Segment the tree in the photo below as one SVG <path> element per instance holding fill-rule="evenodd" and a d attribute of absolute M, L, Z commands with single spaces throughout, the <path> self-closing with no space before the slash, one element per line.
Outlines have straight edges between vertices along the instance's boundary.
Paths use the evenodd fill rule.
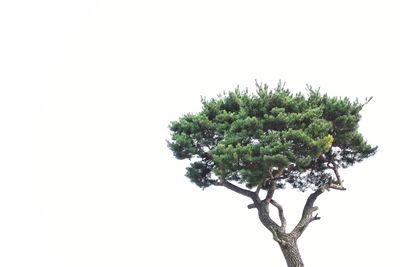
<path fill-rule="evenodd" d="M 210 99 L 202 98 L 202 111 L 196 114 L 187 114 L 170 123 L 171 137 L 167 144 L 177 159 L 189 159 L 186 176 L 194 183 L 203 189 L 212 186 L 222 186 L 250 199 L 251 203 L 247 207 L 257 209 L 260 221 L 272 234 L 273 238 L 279 245 L 289 267 L 304 266 L 297 245 L 297 240 L 312 221 L 321 219 L 313 213 L 319 209 L 314 204 L 319 195 L 331 189 L 345 190 L 339 172 L 340 168 L 346 168 L 375 154 L 377 147 L 370 146 L 358 131 L 358 125 L 361 118 L 360 112 L 365 104 L 369 102 L 371 98 L 362 103 L 345 98 L 331 97 L 307 86 L 307 95 L 301 93 L 293 94 L 280 83 L 272 91 L 265 85 L 257 83 L 257 90 L 254 94 L 237 89 Z M 283 207 L 275 198 L 275 191 L 290 187 L 303 191 L 311 191 L 304 206 L 301 218 L 293 230 L 287 231 Z M 270 207 L 276 208 L 281 222 L 274 221 L 270 216 Z"/>

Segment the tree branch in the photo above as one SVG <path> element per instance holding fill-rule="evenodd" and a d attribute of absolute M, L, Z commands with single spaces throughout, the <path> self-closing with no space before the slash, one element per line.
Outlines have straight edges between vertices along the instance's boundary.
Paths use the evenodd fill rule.
<path fill-rule="evenodd" d="M 268 206 L 273 197 L 274 193 L 276 189 L 276 182 L 274 181 L 273 180 L 269 189 L 268 189 L 266 197 L 260 203 L 260 205 L 265 205 L 268 213 L 269 211 Z M 248 209 L 256 208 L 258 206 L 254 203 L 248 205 Z M 255 194 L 257 191 L 256 189 L 256 191 Z"/>
<path fill-rule="evenodd" d="M 303 211 L 302 216 L 299 222 L 293 230 L 292 232 L 296 237 L 297 238 L 301 236 L 308 224 L 315 220 L 319 220 L 320 218 L 317 213 L 314 217 L 312 213 L 318 210 L 318 207 L 313 205 L 315 202 L 319 195 L 320 195 L 326 190 L 332 189 L 341 190 L 346 190 L 342 185 L 332 184 L 324 184 L 309 196 L 305 204 Z"/>
<path fill-rule="evenodd" d="M 268 204 L 270 202 L 273 197 L 274 193 L 276 189 L 276 181 L 272 181 L 270 187 L 267 192 L 267 194 L 265 200 Z"/>
<path fill-rule="evenodd" d="M 277 236 L 278 231 L 280 233 L 284 232 L 284 228 L 278 225 L 269 215 L 269 213 L 265 205 L 264 205 L 260 203 L 254 203 L 256 208 L 257 208 L 259 217 L 260 220 L 265 227 L 273 233 L 274 238 L 274 240 Z"/>
<path fill-rule="evenodd" d="M 229 182 L 223 179 L 220 179 L 220 181 L 214 183 L 214 185 L 221 186 L 223 186 L 235 192 L 248 197 L 252 199 L 254 203 L 250 205 L 253 205 L 258 211 L 259 217 L 263 225 L 273 233 L 275 239 L 277 231 L 278 232 L 282 232 L 282 227 L 281 227 L 275 222 L 270 218 L 268 211 L 264 205 L 263 206 L 262 202 L 259 197 L 255 192 L 245 189 L 244 189 Z"/>
<path fill-rule="evenodd" d="M 342 186 L 342 181 L 339 173 L 337 164 L 333 161 L 335 160 L 333 158 L 330 162 L 330 160 L 328 160 L 324 154 L 322 154 L 319 159 L 323 161 L 324 162 L 326 162 L 328 167 L 333 170 L 336 177 L 336 181 L 338 185 Z"/>
<path fill-rule="evenodd" d="M 254 201 L 254 203 L 247 206 L 249 209 L 253 208 L 257 208 L 259 215 L 259 217 L 264 226 L 272 232 L 274 240 L 280 243 L 284 242 L 278 238 L 278 233 L 285 233 L 286 229 L 286 220 L 283 213 L 283 209 L 281 205 L 272 199 L 273 196 L 276 189 L 276 181 L 270 179 L 271 183 L 266 196 L 262 201 L 259 200 L 258 193 L 257 195 L 258 201 Z M 269 205 L 270 203 L 276 207 L 277 207 L 279 213 L 279 217 L 281 222 L 281 227 L 270 217 L 269 212 Z"/>
<path fill-rule="evenodd" d="M 278 209 L 280 221 L 281 221 L 281 226 L 284 232 L 286 229 L 286 219 L 284 215 L 282 206 L 277 202 L 275 200 L 271 199 L 270 203 Z"/>
<path fill-rule="evenodd" d="M 260 184 L 254 192 L 240 187 L 233 184 L 223 179 L 215 183 L 214 185 L 223 186 L 235 192 L 248 197 L 252 199 L 253 203 L 247 206 L 250 208 L 257 208 L 260 219 L 264 226 L 272 232 L 275 240 L 280 242 L 280 240 L 277 233 L 284 233 L 286 228 L 286 220 L 284 215 L 282 206 L 277 202 L 272 199 L 276 188 L 276 180 L 282 173 L 281 169 L 276 176 L 272 176 L 271 179 L 266 179 L 265 182 L 269 180 L 271 184 L 269 188 L 265 199 L 261 201 L 259 197 L 259 192 L 264 182 Z M 281 223 L 280 227 L 269 215 L 269 202 L 278 209 L 279 216 Z"/>
<path fill-rule="evenodd" d="M 332 163 L 333 166 L 331 167 L 333 170 L 335 174 L 337 181 L 338 185 L 342 186 L 342 182 L 338 169 L 337 165 L 334 163 Z"/>
<path fill-rule="evenodd" d="M 330 184 L 328 188 L 328 190 L 331 189 L 340 190 L 344 191 L 347 189 L 341 185 L 334 184 Z"/>
<path fill-rule="evenodd" d="M 258 196 L 261 189 L 262 185 L 263 185 L 265 180 L 263 180 L 257 187 L 255 191 L 255 192 Z"/>
<path fill-rule="evenodd" d="M 272 180 L 278 180 L 281 178 L 279 178 L 283 173 L 285 170 L 285 168 L 283 168 L 279 170 L 276 175 L 272 177 Z M 289 172 L 291 168 L 291 167 L 292 166 L 288 167 Z"/>
<path fill-rule="evenodd" d="M 269 204 L 271 201 L 273 197 L 274 193 L 276 189 L 276 181 L 272 181 L 270 186 L 267 192 L 266 198 L 261 202 L 261 204 L 265 204 L 265 208 L 267 213 L 269 213 Z"/>
<path fill-rule="evenodd" d="M 257 198 L 257 194 L 256 196 L 255 192 L 245 189 L 244 189 L 229 182 L 225 180 L 221 180 L 214 185 L 223 186 L 235 192 L 248 197 L 254 200 L 258 199 Z"/>
<path fill-rule="evenodd" d="M 247 205 L 248 209 L 252 209 L 257 207 L 258 206 L 254 203 L 251 203 L 253 204 L 249 204 L 248 207 Z M 259 204 L 263 204 L 263 200 L 262 202 Z"/>
<path fill-rule="evenodd" d="M 330 187 L 329 183 L 324 185 L 323 185 L 309 196 L 305 204 L 303 211 L 302 216 L 299 222 L 293 230 L 292 232 L 296 238 L 299 238 L 306 228 L 310 222 L 320 219 L 321 218 L 316 215 L 316 216 L 311 215 L 314 211 L 318 210 L 318 206 L 314 206 L 315 200 L 316 202 L 317 197 Z"/>

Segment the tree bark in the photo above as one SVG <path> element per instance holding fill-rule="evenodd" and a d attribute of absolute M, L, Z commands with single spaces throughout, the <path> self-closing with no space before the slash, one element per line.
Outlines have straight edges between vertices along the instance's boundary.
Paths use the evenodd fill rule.
<path fill-rule="evenodd" d="M 311 194 L 309 196 L 305 204 L 301 218 L 295 228 L 289 233 L 286 232 L 286 221 L 282 207 L 278 202 L 273 199 L 274 192 L 277 188 L 273 182 L 270 188 L 269 188 L 265 199 L 261 200 L 259 196 L 259 191 L 261 187 L 258 187 L 255 192 L 250 190 L 244 189 L 225 180 L 221 180 L 214 184 L 223 186 L 235 192 L 248 197 L 253 200 L 253 203 L 248 205 L 248 209 L 256 208 L 258 211 L 259 218 L 262 223 L 272 234 L 274 239 L 279 245 L 286 261 L 288 267 L 304 267 L 297 244 L 297 240 L 302 234 L 307 226 L 314 220 L 319 220 L 318 214 L 314 215 L 312 214 L 319 209 L 314 204 L 319 195 L 320 195 L 325 191 L 330 189 L 345 190 L 345 188 L 341 185 L 332 183 L 323 185 Z M 280 225 L 273 220 L 270 216 L 270 204 L 278 209 Z"/>
<path fill-rule="evenodd" d="M 259 217 L 264 226 L 272 233 L 274 239 L 279 245 L 286 261 L 288 267 L 304 267 L 297 244 L 298 235 L 294 233 L 286 233 L 285 230 L 286 225 L 286 221 L 283 215 L 283 210 L 279 204 L 281 215 L 281 221 L 282 225 L 280 226 L 278 225 L 270 218 L 266 208 L 262 206 L 258 206 L 259 213 Z"/>
<path fill-rule="evenodd" d="M 304 267 L 298 248 L 296 241 L 297 240 L 290 240 L 279 244 L 281 248 L 281 250 L 285 258 L 288 267 Z"/>

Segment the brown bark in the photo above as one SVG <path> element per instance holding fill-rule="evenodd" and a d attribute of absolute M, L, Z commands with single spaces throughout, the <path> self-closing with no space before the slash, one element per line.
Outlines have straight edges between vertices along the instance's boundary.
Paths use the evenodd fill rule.
<path fill-rule="evenodd" d="M 276 188 L 274 181 L 268 191 L 265 199 L 261 200 L 259 196 L 259 188 L 257 188 L 255 192 L 242 188 L 222 179 L 221 181 L 215 184 L 218 185 L 223 186 L 235 192 L 248 197 L 253 200 L 252 204 L 248 205 L 248 209 L 256 208 L 261 222 L 272 234 L 274 240 L 278 243 L 285 258 L 288 267 L 304 267 L 304 266 L 297 244 L 297 239 L 301 236 L 305 229 L 312 221 L 320 219 L 317 215 L 312 214 L 319 209 L 314 204 L 316 200 L 324 191 L 331 189 L 344 190 L 346 189 L 340 184 L 324 184 L 309 196 L 305 204 L 301 218 L 295 228 L 289 233 L 286 232 L 286 220 L 284 215 L 282 206 L 277 201 L 273 199 L 274 192 Z M 280 225 L 273 220 L 270 216 L 269 206 L 270 204 L 278 209 Z"/>
<path fill-rule="evenodd" d="M 285 258 L 288 267 L 303 267 L 304 265 L 300 255 L 296 241 L 295 239 L 284 242 L 283 244 L 280 243 L 281 250 Z"/>
<path fill-rule="evenodd" d="M 304 267 L 297 244 L 298 237 L 292 233 L 286 233 L 285 228 L 286 224 L 286 220 L 281 220 L 283 225 L 279 226 L 269 217 L 269 214 L 265 212 L 267 210 L 260 207 L 259 210 L 259 217 L 261 221 L 272 234 L 274 240 L 278 243 L 285 258 L 288 267 Z"/>

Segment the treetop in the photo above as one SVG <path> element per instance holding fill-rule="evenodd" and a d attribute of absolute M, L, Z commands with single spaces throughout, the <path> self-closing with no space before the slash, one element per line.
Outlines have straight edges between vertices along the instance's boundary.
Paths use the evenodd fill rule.
<path fill-rule="evenodd" d="M 167 144 L 177 159 L 189 159 L 186 176 L 198 186 L 204 188 L 222 181 L 234 181 L 245 185 L 249 188 L 268 189 L 272 181 L 281 189 L 288 184 L 303 191 L 308 188 L 315 189 L 326 183 L 341 184 L 340 177 L 335 176 L 338 168 L 346 168 L 374 154 L 378 148 L 368 144 L 358 129 L 361 116 L 360 112 L 369 99 L 362 103 L 357 100 L 353 101 L 346 97 L 331 97 L 307 86 L 307 94 L 299 93 L 294 94 L 280 83 L 276 88 L 270 90 L 266 84 L 257 84 L 257 89 L 255 93 L 237 89 L 209 99 L 201 97 L 202 110 L 195 114 L 189 113 L 170 123 L 171 137 Z"/>

